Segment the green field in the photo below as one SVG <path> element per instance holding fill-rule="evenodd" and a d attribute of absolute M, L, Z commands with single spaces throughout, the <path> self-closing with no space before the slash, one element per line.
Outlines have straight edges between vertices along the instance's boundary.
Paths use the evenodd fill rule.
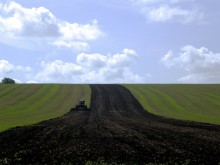
<path fill-rule="evenodd" d="M 26 84 L 6 85 L 0 84 L 0 132 L 12 127 L 33 124 L 41 121 L 60 116 L 66 113 L 82 98 L 86 100 L 87 105 L 90 105 L 91 90 L 89 85 L 76 85 L 54 84 L 35 84 L 30 85 Z M 189 120 L 220 124 L 220 85 L 123 85 L 128 88 L 140 102 L 147 111 L 159 115 L 179 119 Z"/>
<path fill-rule="evenodd" d="M 204 122 L 218 124 L 220 124 L 220 85 L 178 85 L 156 85 L 123 85 L 128 88 L 139 101 L 145 109 L 149 112 L 159 115 L 178 119 L 189 120 Z"/>
<path fill-rule="evenodd" d="M 90 101 L 91 91 L 89 85 L 82 85 L 48 84 L 33 84 L 35 85 L 22 84 L 10 85 L 0 84 L 0 132 L 12 127 L 32 124 L 35 123 L 52 118 L 54 118 L 62 115 L 69 111 L 71 107 L 76 105 L 80 99 L 85 99 L 87 105 L 90 105 Z"/>

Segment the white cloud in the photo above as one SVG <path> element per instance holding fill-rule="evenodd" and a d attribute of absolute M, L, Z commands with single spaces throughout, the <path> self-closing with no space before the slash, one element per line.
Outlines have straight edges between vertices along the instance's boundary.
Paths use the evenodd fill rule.
<path fill-rule="evenodd" d="M 34 80 L 30 80 L 25 83 L 30 84 L 35 84 L 40 83 Z"/>
<path fill-rule="evenodd" d="M 70 48 L 75 49 L 73 50 L 85 51 L 89 49 L 89 47 L 88 43 L 84 42 L 76 41 L 78 42 L 70 41 L 66 41 L 58 39 L 59 40 L 57 40 L 50 44 L 53 45 L 54 45 L 58 47 L 59 48 L 63 47 Z"/>
<path fill-rule="evenodd" d="M 27 66 L 22 66 L 18 65 L 16 66 L 12 64 L 8 61 L 4 60 L 0 60 L 0 74 L 5 75 L 7 75 L 17 71 L 26 72 L 30 72 L 32 70 L 31 67 Z"/>
<path fill-rule="evenodd" d="M 184 70 L 189 73 L 185 76 L 179 79 L 180 82 L 193 83 L 220 83 L 220 53 L 214 53 L 206 48 L 205 47 L 197 48 L 189 45 L 184 47 L 178 52 L 170 51 L 162 58 L 162 63 L 169 68 L 179 68 Z"/>
<path fill-rule="evenodd" d="M 36 78 L 35 76 L 36 81 L 43 82 L 55 82 L 78 83 L 134 83 L 141 83 L 145 82 L 147 77 L 138 75 L 131 71 L 130 66 L 134 60 L 137 56 L 136 51 L 129 49 L 125 49 L 120 53 L 112 55 L 104 55 L 96 53 L 97 54 L 90 54 L 82 53 L 77 56 L 76 63 L 67 63 L 63 61 L 59 60 L 47 63 L 45 62 L 42 63 L 43 71 L 37 74 Z"/>
<path fill-rule="evenodd" d="M 21 83 L 23 82 L 19 79 L 22 77 L 24 77 L 32 71 L 32 68 L 28 66 L 15 65 L 10 63 L 9 61 L 5 60 L 0 60 L 0 76 L 3 77 L 9 77 L 15 80 L 16 83 Z M 2 81 L 2 78 L 1 79 Z"/>
<path fill-rule="evenodd" d="M 148 18 L 153 21 L 158 22 L 165 22 L 174 18 L 175 17 L 185 17 L 184 20 L 184 21 L 188 21 L 190 17 L 191 13 L 189 11 L 177 8 L 172 8 L 168 6 L 160 6 L 159 8 L 151 9 L 148 14 Z"/>
<path fill-rule="evenodd" d="M 82 53 L 77 56 L 77 62 L 84 65 L 95 68 L 108 67 L 116 67 L 118 68 L 123 67 L 127 67 L 131 62 L 133 58 L 137 57 L 136 51 L 128 49 L 125 49 L 120 53 L 112 55 L 107 55 L 107 56 L 99 54 L 88 54 Z"/>
<path fill-rule="evenodd" d="M 75 78 L 77 79 L 78 76 L 84 73 L 84 68 L 76 64 L 71 63 L 67 63 L 60 60 L 58 60 L 51 62 L 47 63 L 43 61 L 41 64 L 43 71 L 42 71 L 36 75 L 36 79 L 40 81 L 41 82 L 67 82 L 72 80 Z"/>
<path fill-rule="evenodd" d="M 99 68 L 106 67 L 107 65 L 108 60 L 107 56 L 106 56 L 99 54 L 90 54 L 82 53 L 78 55 L 76 61 L 77 59 L 77 63 L 90 68 Z"/>
<path fill-rule="evenodd" d="M 130 0 L 135 6 L 139 8 L 140 12 L 144 15 L 145 15 L 148 20 L 154 22 L 177 22 L 187 24 L 185 23 L 190 23 L 194 22 L 198 23 L 203 22 L 204 17 L 204 13 L 198 8 L 193 7 L 196 6 L 194 1 L 192 0 Z"/>
<path fill-rule="evenodd" d="M 10 64 L 8 61 L 4 60 L 0 60 L 0 73 L 5 74 L 13 72 L 14 68 L 14 65 Z"/>
<path fill-rule="evenodd" d="M 0 10 L 1 8 L 0 17 L 0 34 L 2 37 L 0 41 L 9 44 L 13 44 L 14 40 L 22 41 L 26 44 L 31 41 L 32 42 L 36 42 L 43 41 L 47 44 L 61 47 L 65 47 L 74 49 L 78 49 L 82 48 L 84 50 L 89 47 L 87 41 L 96 39 L 102 35 L 102 33 L 98 25 L 97 20 L 94 20 L 92 23 L 86 24 L 70 23 L 66 21 L 60 20 L 53 15 L 49 10 L 44 7 L 34 8 L 26 8 L 17 3 L 13 1 L 9 1 L 8 3 L 4 4 L 0 2 Z"/>
<path fill-rule="evenodd" d="M 62 33 L 62 37 L 67 40 L 77 39 L 78 40 L 93 40 L 97 38 L 97 37 L 101 35 L 101 33 L 99 29 L 98 28 L 98 24 L 97 20 L 95 20 L 91 23 L 93 24 L 88 24 L 82 25 L 75 23 L 72 24 L 67 22 L 60 22 L 59 27 L 60 25 L 60 32 Z"/>
<path fill-rule="evenodd" d="M 207 84 L 211 83 L 215 83 L 219 84 L 220 82 L 220 78 L 219 74 L 220 74 L 218 71 L 216 76 L 215 73 L 203 73 L 191 74 L 180 78 L 179 81 L 179 82 L 186 83 L 207 83 Z"/>

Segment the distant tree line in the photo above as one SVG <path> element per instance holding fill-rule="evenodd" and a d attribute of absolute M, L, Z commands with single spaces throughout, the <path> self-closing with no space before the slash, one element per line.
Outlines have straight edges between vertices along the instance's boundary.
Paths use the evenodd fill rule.
<path fill-rule="evenodd" d="M 15 81 L 13 79 L 9 78 L 5 78 L 3 79 L 2 80 L 2 84 L 15 84 Z"/>

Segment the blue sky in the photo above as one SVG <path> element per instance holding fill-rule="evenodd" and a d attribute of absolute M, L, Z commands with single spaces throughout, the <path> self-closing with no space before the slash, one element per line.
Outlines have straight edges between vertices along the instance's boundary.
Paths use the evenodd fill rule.
<path fill-rule="evenodd" d="M 61 1 L 49 0 L 17 0 L 13 1 L 5 0 L 0 0 L 0 78 L 9 77 L 15 79 L 19 83 L 220 83 L 220 12 L 219 10 L 220 4 L 219 0 L 131 0 L 65 0 Z"/>

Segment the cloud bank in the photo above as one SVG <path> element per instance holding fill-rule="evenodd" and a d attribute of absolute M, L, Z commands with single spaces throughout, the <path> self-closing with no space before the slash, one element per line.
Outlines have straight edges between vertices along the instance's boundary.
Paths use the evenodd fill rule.
<path fill-rule="evenodd" d="M 142 83 L 146 81 L 146 77 L 138 75 L 131 71 L 130 66 L 132 63 L 138 56 L 134 50 L 129 49 L 125 49 L 120 53 L 112 55 L 92 54 L 82 53 L 77 55 L 76 63 L 70 63 L 59 60 L 57 60 L 50 62 L 41 62 L 42 71 L 36 75 L 35 80 L 41 82 L 54 82 L 77 83 Z"/>
<path fill-rule="evenodd" d="M 10 63 L 9 62 L 9 61 L 4 60 L 0 60 L 0 74 L 5 75 L 12 73 L 17 71 L 28 72 L 32 71 L 31 67 L 27 66 L 22 66 L 18 65 L 16 66 Z"/>
<path fill-rule="evenodd" d="M 203 21 L 204 15 L 202 11 L 199 7 L 195 7 L 194 2 L 193 0 L 130 0 L 132 4 L 136 6 L 143 15 L 146 16 L 147 20 L 151 21 L 152 22 L 176 22 L 186 24 L 195 22 L 199 23 Z M 184 8 L 182 7 L 185 6 Z"/>
<path fill-rule="evenodd" d="M 16 82 L 17 83 L 21 83 L 21 81 L 19 79 L 15 79 L 16 75 L 24 75 L 28 74 L 32 72 L 32 68 L 28 66 L 15 65 L 10 63 L 9 61 L 5 60 L 0 60 L 0 80 L 2 80 L 4 76 L 5 77 L 9 77 L 13 78 Z"/>
<path fill-rule="evenodd" d="M 188 74 L 187 75 L 180 78 L 179 79 L 180 82 L 187 83 L 219 83 L 220 81 L 220 53 L 214 53 L 207 48 L 203 47 L 200 48 L 196 48 L 190 45 L 186 46 L 185 46 L 178 51 L 179 52 L 170 51 L 165 55 L 164 56 L 161 61 L 162 61 L 165 66 L 169 68 L 176 68 L 185 70 Z"/>
<path fill-rule="evenodd" d="M 94 20 L 93 22 L 86 24 L 71 23 L 67 21 L 59 19 L 45 7 L 31 8 L 26 8 L 17 3 L 13 1 L 9 1 L 8 3 L 0 3 L 0 33 L 1 37 L 0 42 L 20 47 L 30 47 L 30 43 L 34 43 L 32 44 L 35 45 L 40 42 L 44 42 L 46 45 L 50 45 L 58 47 L 63 47 L 70 48 L 76 50 L 86 50 L 89 48 L 88 41 L 97 39 L 99 37 L 103 34 L 99 28 L 97 20 Z"/>

